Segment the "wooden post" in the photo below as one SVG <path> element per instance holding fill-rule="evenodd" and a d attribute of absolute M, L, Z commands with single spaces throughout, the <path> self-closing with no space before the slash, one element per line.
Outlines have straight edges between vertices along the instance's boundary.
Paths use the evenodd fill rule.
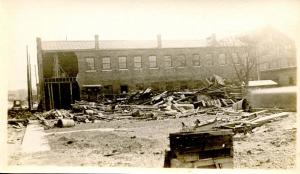
<path fill-rule="evenodd" d="M 49 84 L 50 86 L 49 82 L 47 85 L 48 90 L 49 102 L 49 108 L 52 109 L 51 96 L 50 92 L 50 88 Z"/>
<path fill-rule="evenodd" d="M 46 104 L 45 97 L 45 88 L 44 83 L 43 66 L 42 51 L 42 47 L 41 38 L 36 38 L 37 46 L 37 57 L 38 69 L 39 85 L 39 93 L 40 95 L 39 102 L 41 102 L 42 108 L 44 110 L 46 110 L 46 107 L 45 104 L 46 106 L 45 102 Z"/>
<path fill-rule="evenodd" d="M 60 90 L 61 86 L 61 83 L 58 83 L 59 97 L 59 108 L 61 108 L 61 88 Z"/>
<path fill-rule="evenodd" d="M 51 109 L 55 108 L 55 105 L 53 95 L 53 83 L 51 83 L 51 89 L 50 87 L 51 91 L 51 96 L 52 108 Z"/>
<path fill-rule="evenodd" d="M 72 94 L 73 96 L 72 89 L 72 82 L 70 82 L 70 100 L 72 105 L 73 101 L 73 97 Z"/>
<path fill-rule="evenodd" d="M 55 78 L 59 77 L 59 62 L 57 53 L 55 53 L 53 59 L 54 59 L 53 66 L 54 77 L 57 77 Z"/>
<path fill-rule="evenodd" d="M 27 85 L 28 89 L 27 87 L 28 93 L 28 107 L 30 111 L 32 108 L 32 93 L 31 89 L 32 91 L 31 86 L 31 70 L 30 57 L 28 51 L 28 46 L 26 46 L 27 58 Z"/>

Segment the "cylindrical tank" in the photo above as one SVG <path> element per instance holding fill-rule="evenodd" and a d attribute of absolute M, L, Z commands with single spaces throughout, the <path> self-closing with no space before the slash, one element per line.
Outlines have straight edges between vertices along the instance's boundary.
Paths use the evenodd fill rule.
<path fill-rule="evenodd" d="M 75 126 L 75 124 L 74 120 L 68 119 L 59 119 L 57 123 L 57 126 L 62 128 L 65 127 L 71 127 Z"/>
<path fill-rule="evenodd" d="M 250 111 L 250 106 L 247 100 L 245 99 L 243 99 L 233 104 L 232 107 L 234 110 L 237 110 Z"/>

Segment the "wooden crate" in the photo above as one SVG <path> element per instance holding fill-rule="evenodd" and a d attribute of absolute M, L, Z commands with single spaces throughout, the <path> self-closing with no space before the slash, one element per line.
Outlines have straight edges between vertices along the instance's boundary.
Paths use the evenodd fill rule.
<path fill-rule="evenodd" d="M 233 133 L 231 130 L 223 129 L 218 130 L 212 130 L 189 132 L 183 132 L 173 133 L 169 135 L 170 141 L 170 151 L 167 151 L 165 157 L 165 167 L 188 168 L 233 168 L 233 144 L 232 139 Z"/>

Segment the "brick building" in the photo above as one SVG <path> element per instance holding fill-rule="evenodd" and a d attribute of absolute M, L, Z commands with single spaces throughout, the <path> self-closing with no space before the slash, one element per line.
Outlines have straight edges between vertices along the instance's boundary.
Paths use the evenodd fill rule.
<path fill-rule="evenodd" d="M 252 55 L 251 50 L 243 46 L 234 47 L 230 47 L 231 52 L 228 52 L 229 47 L 223 47 L 215 45 L 211 45 L 207 46 L 207 43 L 200 40 L 164 40 L 158 35 L 156 40 L 140 41 L 99 40 L 97 34 L 94 41 L 43 41 L 37 37 L 37 47 L 41 103 L 44 109 L 59 108 L 67 107 L 76 100 L 82 99 L 95 100 L 98 96 L 103 94 L 110 95 L 131 92 L 129 91 L 144 89 L 151 86 L 155 90 L 169 90 L 199 88 L 202 84 L 204 79 L 215 74 L 223 77 L 228 80 L 236 80 L 236 73 L 233 69 L 232 63 L 228 60 L 236 60 L 236 55 L 241 55 L 245 57 Z M 251 79 L 256 79 L 255 69 L 251 75 Z"/>
<path fill-rule="evenodd" d="M 257 44 L 257 49 L 259 56 L 259 67 L 261 79 L 272 80 L 276 82 L 281 86 L 296 85 L 297 73 L 297 68 L 296 49 L 295 42 L 290 38 L 286 35 L 275 29 L 271 27 L 266 27 L 254 33 L 252 37 L 256 40 Z"/>

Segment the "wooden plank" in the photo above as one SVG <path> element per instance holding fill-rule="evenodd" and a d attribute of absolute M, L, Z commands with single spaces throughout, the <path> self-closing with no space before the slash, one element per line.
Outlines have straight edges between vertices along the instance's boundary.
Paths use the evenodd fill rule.
<path fill-rule="evenodd" d="M 243 118 L 253 119 L 258 115 L 266 112 L 269 110 L 263 110 L 255 112 L 242 115 Z"/>
<path fill-rule="evenodd" d="M 224 166 L 228 167 L 232 166 L 233 167 L 233 158 L 231 157 L 224 157 L 222 158 L 212 158 L 202 159 L 198 161 L 193 162 L 194 166 L 194 167 L 199 168 L 204 168 L 206 166 L 217 165 L 221 168 L 225 167 L 221 164 L 227 164 Z M 232 165 L 230 165 L 231 163 Z M 221 165 L 218 165 L 219 164 Z"/>
<path fill-rule="evenodd" d="M 273 114 L 265 117 L 254 119 L 256 120 L 251 120 L 252 123 L 257 124 L 263 124 L 275 119 L 279 118 L 288 117 L 289 115 L 290 114 L 286 112 L 282 112 L 282 113 Z"/>
<path fill-rule="evenodd" d="M 232 135 L 221 135 L 219 136 L 210 137 L 208 136 L 198 136 L 194 137 L 190 136 L 180 137 L 174 137 L 171 139 L 170 140 L 170 146 L 171 150 L 188 151 L 203 151 L 215 149 L 222 149 L 225 147 L 232 147 Z"/>
<path fill-rule="evenodd" d="M 72 105 L 73 101 L 73 95 L 72 82 L 70 82 L 70 102 Z"/>
<path fill-rule="evenodd" d="M 174 136 L 178 136 L 193 135 L 197 135 L 201 136 L 202 134 L 217 135 L 233 135 L 233 134 L 231 130 L 223 129 L 219 129 L 215 130 L 211 129 L 211 130 L 200 131 L 186 132 L 180 132 L 172 133 L 168 134 L 171 136 L 169 137 Z"/>
<path fill-rule="evenodd" d="M 59 108 L 61 108 L 61 83 L 58 83 L 58 89 L 59 93 L 58 91 L 59 95 Z"/>
<path fill-rule="evenodd" d="M 52 109 L 52 105 L 51 96 L 50 88 L 50 84 L 47 84 L 48 94 L 49 103 L 50 111 Z"/>
<path fill-rule="evenodd" d="M 51 98 L 52 108 L 51 109 L 55 108 L 54 100 L 53 96 L 54 98 L 53 93 L 53 84 L 51 84 L 50 87 L 51 94 Z"/>
<path fill-rule="evenodd" d="M 179 159 L 171 159 L 171 163 L 170 161 L 171 165 L 171 168 L 193 168 L 193 163 L 189 162 L 184 162 Z"/>
<path fill-rule="evenodd" d="M 178 160 L 179 159 L 180 159 L 184 161 L 184 162 L 188 162 L 195 161 L 199 160 L 199 154 L 197 153 L 183 153 L 175 152 Z"/>

